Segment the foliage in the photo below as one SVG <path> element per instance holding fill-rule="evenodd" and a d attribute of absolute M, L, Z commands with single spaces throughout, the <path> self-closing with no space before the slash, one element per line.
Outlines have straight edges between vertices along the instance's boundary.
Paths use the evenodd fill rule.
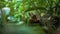
<path fill-rule="evenodd" d="M 6 15 L 6 18 L 8 22 L 12 22 L 12 23 L 21 23 L 22 21 L 26 23 L 29 23 L 29 19 L 30 19 L 29 13 L 32 13 L 38 15 L 41 18 L 41 22 L 44 22 L 44 23 L 49 23 L 48 25 L 51 23 L 51 21 L 54 20 L 52 19 L 53 17 L 57 17 L 60 18 L 60 14 L 59 14 L 60 13 L 60 10 L 59 9 L 60 9 L 60 0 L 0 0 L 0 10 L 1 10 L 2 8 L 4 8 L 4 7 L 9 7 L 11 10 L 10 10 L 10 13 L 8 15 Z M 1 17 L 0 20 L 1 20 Z M 0 14 L 2 14 L 0 13 Z M 0 11 L 1 12 L 1 11 Z M 0 15 L 1 16 L 1 15 Z"/>
<path fill-rule="evenodd" d="M 59 0 L 0 0 L 0 4 L 1 6 L 0 9 L 3 7 L 9 7 L 12 10 L 10 11 L 10 16 L 12 16 L 16 18 L 14 20 L 21 19 L 21 20 L 26 21 L 26 19 L 29 20 L 29 15 L 28 14 L 29 14 L 29 12 L 31 12 L 37 14 L 37 15 L 42 16 L 40 17 L 41 18 L 41 17 L 45 17 L 45 16 L 47 17 L 49 13 L 50 14 L 50 16 L 58 16 L 58 14 L 56 13 L 57 11 L 56 11 L 57 4 L 59 4 Z M 2 6 L 2 5 L 4 5 Z M 47 15 L 47 16 L 46 16 Z"/>
<path fill-rule="evenodd" d="M 59 4 L 59 0 L 0 0 L 0 5 L 1 5 L 0 10 L 2 7 L 9 7 L 12 10 L 10 11 L 10 16 L 14 16 L 16 19 L 19 19 L 20 18 L 21 20 L 25 20 L 26 19 L 28 20 L 29 15 L 26 15 L 29 14 L 29 12 L 32 12 L 36 14 L 39 14 L 39 16 L 42 16 L 44 12 L 44 16 L 46 16 L 47 13 L 51 14 L 51 16 L 58 16 L 58 14 L 56 13 L 57 11 L 56 11 L 57 4 Z M 26 13 L 28 13 L 26 14 Z"/>

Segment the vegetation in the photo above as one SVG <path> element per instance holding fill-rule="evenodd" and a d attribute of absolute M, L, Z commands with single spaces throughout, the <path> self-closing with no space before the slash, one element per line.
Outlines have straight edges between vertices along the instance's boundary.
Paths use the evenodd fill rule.
<path fill-rule="evenodd" d="M 30 12 L 33 15 L 33 14 L 39 17 L 37 17 L 40 20 L 41 23 L 43 23 L 46 26 L 48 27 L 48 31 L 51 32 L 52 30 L 57 29 L 57 27 L 59 27 L 60 24 L 60 10 L 59 10 L 60 9 L 60 0 L 0 0 L 0 24 L 4 24 L 5 25 L 5 23 L 7 24 L 7 23 L 13 23 L 13 24 L 22 24 L 23 23 L 29 25 L 30 24 L 30 19 L 32 16 L 29 15 Z M 5 10 L 6 8 L 9 8 L 9 9 Z M 51 26 L 51 25 L 54 25 L 54 26 Z M 52 29 L 52 27 L 54 28 Z M 5 9 L 2 8 L 5 8 Z M 56 20 L 54 21 L 54 20 Z M 49 28 L 51 28 L 49 29 Z M 51 31 L 50 30 L 51 29 Z M 58 23 L 58 24 L 57 24 Z M 57 26 L 56 26 L 57 25 Z M 54 33 L 53 33 L 54 34 Z"/>

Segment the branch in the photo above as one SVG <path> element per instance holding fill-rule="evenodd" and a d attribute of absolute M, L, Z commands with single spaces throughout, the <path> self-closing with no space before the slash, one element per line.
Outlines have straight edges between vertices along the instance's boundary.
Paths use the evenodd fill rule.
<path fill-rule="evenodd" d="M 25 12 L 33 10 L 39 10 L 37 9 L 44 10 L 48 10 L 46 8 L 42 7 L 34 7 L 30 8 L 29 7 L 26 11 L 25 9 Z"/>

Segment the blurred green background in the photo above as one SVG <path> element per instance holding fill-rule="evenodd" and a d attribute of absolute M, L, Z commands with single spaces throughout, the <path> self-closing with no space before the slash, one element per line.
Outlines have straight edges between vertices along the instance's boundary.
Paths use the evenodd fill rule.
<path fill-rule="evenodd" d="M 29 21 L 30 20 L 30 16 L 29 13 L 32 13 L 40 17 L 39 17 L 42 23 L 46 23 L 45 25 L 49 27 L 50 24 L 54 23 L 53 18 L 55 20 L 56 17 L 59 24 L 60 23 L 60 0 L 0 0 L 0 26 L 1 28 L 0 29 L 2 31 L 2 28 L 5 29 L 5 30 L 8 29 L 7 31 L 11 31 L 9 29 L 14 29 L 15 30 L 14 28 L 17 28 L 18 29 L 17 32 L 20 28 L 22 29 L 21 27 L 23 26 L 25 27 L 25 26 L 28 26 L 30 22 Z M 41 34 L 45 34 L 45 33 L 41 27 L 39 27 L 39 25 L 36 25 L 36 27 L 35 26 L 34 27 L 32 26 L 31 27 L 33 27 L 32 29 L 35 30 L 37 29 L 37 33 L 39 31 L 40 32 L 42 31 L 42 33 Z M 30 26 L 28 28 L 28 30 L 31 30 L 29 29 Z M 23 25 L 21 26 L 21 24 Z M 19 25 L 19 27 L 17 25 Z M 36 28 L 36 29 L 33 29 Z M 5 26 L 3 27 L 3 26 Z M 4 28 L 4 27 L 6 27 Z M 11 26 L 12 25 L 12 26 Z M 41 29 L 40 29 L 41 28 Z M 16 31 L 15 31 L 16 32 Z M 30 31 L 31 32 L 31 31 Z M 15 34 L 16 34 L 16 33 Z M 40 33 L 39 34 L 40 34 Z"/>

